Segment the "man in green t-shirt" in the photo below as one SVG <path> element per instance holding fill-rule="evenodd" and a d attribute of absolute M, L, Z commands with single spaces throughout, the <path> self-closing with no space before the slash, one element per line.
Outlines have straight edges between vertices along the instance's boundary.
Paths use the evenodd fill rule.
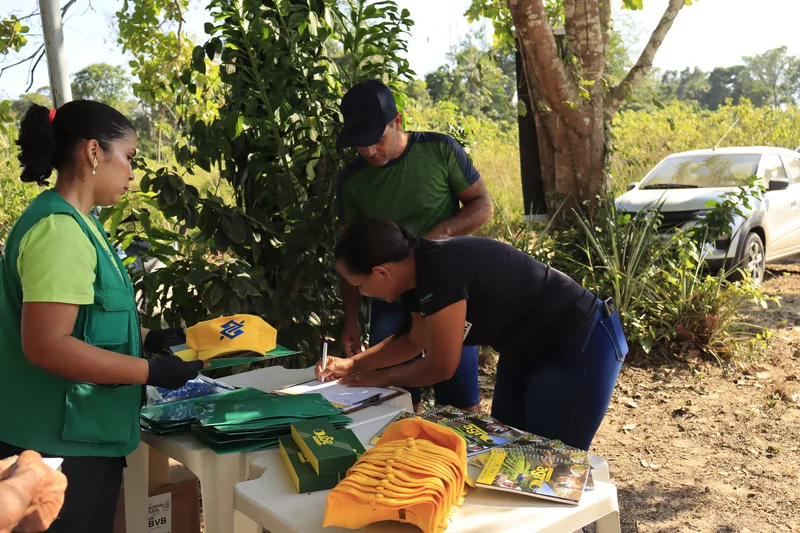
<path fill-rule="evenodd" d="M 337 178 L 337 205 L 341 228 L 361 218 L 378 218 L 387 219 L 410 228 L 416 236 L 437 239 L 473 233 L 492 216 L 492 202 L 485 185 L 461 146 L 452 138 L 443 134 L 427 132 L 405 132 L 402 128 L 402 115 L 398 113 L 392 92 L 379 80 L 369 80 L 356 85 L 345 94 L 341 104 L 344 127 L 336 142 L 339 148 L 355 147 L 360 155 L 346 166 Z M 477 347 L 464 347 L 461 362 L 451 379 L 433 386 L 437 403 L 453 405 L 465 409 L 476 410 L 479 404 Z M 396 332 L 406 318 L 406 313 L 401 304 L 372 300 L 369 344 L 374 345 Z M 358 289 L 341 280 L 341 287 L 345 310 L 345 323 L 341 345 L 346 356 L 361 352 L 361 330 L 358 320 L 360 294 Z M 421 390 L 409 388 L 414 404 L 419 404 Z"/>

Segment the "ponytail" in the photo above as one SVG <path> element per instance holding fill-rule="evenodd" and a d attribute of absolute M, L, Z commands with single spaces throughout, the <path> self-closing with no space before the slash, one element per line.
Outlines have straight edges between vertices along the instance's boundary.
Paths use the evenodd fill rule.
<path fill-rule="evenodd" d="M 50 110 L 42 106 L 33 104 L 28 110 L 21 122 L 17 144 L 20 148 L 19 160 L 23 168 L 21 178 L 22 182 L 34 182 L 40 185 L 47 185 L 49 177 L 55 167 L 54 162 L 57 148 L 54 129 L 50 119 Z"/>
<path fill-rule="evenodd" d="M 20 148 L 19 160 L 23 168 L 21 178 L 22 182 L 34 182 L 40 185 L 48 185 L 48 180 L 54 169 L 60 171 L 74 163 L 75 151 L 80 143 L 94 139 L 104 151 L 110 151 L 112 142 L 135 132 L 133 125 L 123 114 L 108 105 L 88 100 L 76 100 L 64 104 L 56 112 L 35 104 L 30 107 L 21 121 L 19 135 L 16 143 Z"/>
<path fill-rule="evenodd" d="M 357 274 L 370 274 L 375 266 L 387 263 L 399 262 L 411 256 L 418 246 L 419 241 L 410 230 L 401 225 L 386 220 L 369 218 L 360 220 L 348 226 L 342 235 L 334 251 L 336 261 L 343 261 L 350 271 Z"/>

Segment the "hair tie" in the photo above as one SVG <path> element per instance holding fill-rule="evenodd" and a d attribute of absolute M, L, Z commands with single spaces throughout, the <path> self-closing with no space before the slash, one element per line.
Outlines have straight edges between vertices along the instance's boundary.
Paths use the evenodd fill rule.
<path fill-rule="evenodd" d="M 49 112 L 49 119 L 50 123 L 52 123 L 56 115 L 56 111 L 55 109 L 51 109 Z"/>

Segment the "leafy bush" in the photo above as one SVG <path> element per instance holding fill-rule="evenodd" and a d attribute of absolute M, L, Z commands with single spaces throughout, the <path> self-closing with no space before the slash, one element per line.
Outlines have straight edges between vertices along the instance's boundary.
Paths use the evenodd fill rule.
<path fill-rule="evenodd" d="M 405 49 L 403 36 L 413 22 L 391 1 L 375 3 L 352 0 L 341 11 L 333 1 L 298 2 L 281 0 L 266 5 L 258 1 L 211 0 L 210 9 L 217 23 L 205 26 L 210 40 L 192 53 L 192 68 L 202 74 L 207 65 L 206 58 L 218 60 L 222 95 L 218 116 L 188 116 L 189 137 L 180 142 L 175 153 L 180 166 L 146 169 L 141 184 L 141 193 L 104 214 L 123 246 L 139 236 L 152 244 L 150 255 L 161 259 L 167 267 L 137 279 L 153 322 L 176 325 L 239 312 L 258 314 L 278 328 L 281 342 L 315 356 L 319 336 L 337 330 L 340 308 L 332 252 L 335 237 L 334 178 L 349 155 L 335 151 L 335 139 L 341 125 L 338 106 L 343 92 L 352 84 L 365 79 L 381 78 L 396 91 L 399 107 L 403 106 L 402 82 L 412 74 L 401 54 Z M 207 173 L 217 170 L 233 195 L 227 198 L 216 189 L 202 191 L 192 184 L 192 175 L 201 170 Z M 156 213 L 143 212 L 148 204 L 164 219 L 156 223 Z M 119 225 L 132 212 L 139 221 Z"/>
<path fill-rule="evenodd" d="M 17 131 L 13 124 L 7 123 L 0 132 L 0 244 L 4 242 L 7 235 L 16 220 L 29 203 L 40 191 L 37 185 L 22 183 L 19 177 L 21 172 L 19 162 L 17 158 L 17 147 L 14 143 L 17 136 Z"/>

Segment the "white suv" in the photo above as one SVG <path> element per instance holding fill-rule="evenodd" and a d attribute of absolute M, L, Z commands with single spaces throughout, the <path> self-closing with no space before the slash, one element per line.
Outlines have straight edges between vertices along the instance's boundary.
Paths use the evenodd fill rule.
<path fill-rule="evenodd" d="M 723 194 L 745 184 L 750 176 L 755 175 L 762 181 L 766 189 L 764 195 L 751 203 L 752 211 L 743 218 L 737 216 L 729 235 L 723 236 L 706 246 L 706 259 L 711 269 L 741 267 L 759 284 L 763 279 L 765 263 L 800 252 L 800 214 L 797 209 L 800 198 L 800 153 L 787 149 L 767 147 L 736 147 L 688 151 L 670 155 L 653 168 L 641 182 L 631 184 L 628 191 L 615 200 L 620 211 L 633 212 L 652 207 L 662 202 L 663 231 L 687 226 L 708 209 L 706 205 L 709 200 L 719 200 Z"/>

